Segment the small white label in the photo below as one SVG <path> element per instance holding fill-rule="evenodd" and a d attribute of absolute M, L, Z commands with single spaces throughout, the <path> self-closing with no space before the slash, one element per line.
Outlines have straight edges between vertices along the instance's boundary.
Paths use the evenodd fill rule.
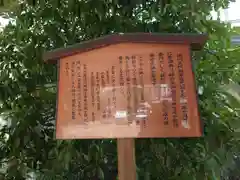
<path fill-rule="evenodd" d="M 115 118 L 126 118 L 127 116 L 127 112 L 125 111 L 117 111 L 115 115 Z"/>

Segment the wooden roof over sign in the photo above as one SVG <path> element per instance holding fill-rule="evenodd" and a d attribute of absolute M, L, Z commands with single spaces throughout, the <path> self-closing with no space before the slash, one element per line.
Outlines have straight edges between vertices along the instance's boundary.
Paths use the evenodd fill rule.
<path fill-rule="evenodd" d="M 124 43 L 146 43 L 169 44 L 188 44 L 190 45 L 192 50 L 200 50 L 204 45 L 204 44 L 208 38 L 209 37 L 205 34 L 179 34 L 171 33 L 167 34 L 153 33 L 125 33 L 121 34 L 114 34 L 101 37 L 94 40 L 89 41 L 85 41 L 81 43 L 76 44 L 62 48 L 56 49 L 45 53 L 43 58 L 45 61 L 49 61 L 55 63 L 61 58 L 74 55 L 75 54 L 80 53 L 107 46 L 115 44 Z"/>

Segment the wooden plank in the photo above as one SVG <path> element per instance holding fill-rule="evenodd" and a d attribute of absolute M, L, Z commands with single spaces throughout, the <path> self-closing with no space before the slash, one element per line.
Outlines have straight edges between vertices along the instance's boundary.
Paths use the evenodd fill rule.
<path fill-rule="evenodd" d="M 190 49 L 187 44 L 131 44 L 123 43 L 64 58 L 60 60 L 59 65 L 58 98 L 57 104 L 56 139 L 80 139 L 129 138 L 198 137 L 202 136 L 202 126 L 199 114 L 194 76 L 191 62 Z"/>
<path fill-rule="evenodd" d="M 135 153 L 135 139 L 133 138 L 125 138 L 121 139 L 117 139 L 118 157 L 118 174 L 119 180 L 136 180 L 136 172 Z"/>

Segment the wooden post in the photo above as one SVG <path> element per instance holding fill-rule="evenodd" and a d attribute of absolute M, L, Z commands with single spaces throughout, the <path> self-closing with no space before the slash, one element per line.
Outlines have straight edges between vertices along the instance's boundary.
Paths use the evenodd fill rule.
<path fill-rule="evenodd" d="M 118 174 L 119 180 L 136 180 L 136 172 L 135 153 L 135 139 L 133 138 L 125 138 L 121 139 L 117 139 L 118 160 Z"/>

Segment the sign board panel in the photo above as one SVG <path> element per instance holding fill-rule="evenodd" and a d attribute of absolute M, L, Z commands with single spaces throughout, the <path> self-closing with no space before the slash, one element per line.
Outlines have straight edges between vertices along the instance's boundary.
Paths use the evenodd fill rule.
<path fill-rule="evenodd" d="M 121 43 L 61 58 L 59 62 L 59 71 L 58 94 L 57 109 L 56 138 L 62 139 L 113 138 L 177 137 L 197 137 L 202 135 L 197 101 L 194 76 L 192 70 L 190 52 L 190 48 L 188 44 L 163 44 L 129 43 Z"/>

